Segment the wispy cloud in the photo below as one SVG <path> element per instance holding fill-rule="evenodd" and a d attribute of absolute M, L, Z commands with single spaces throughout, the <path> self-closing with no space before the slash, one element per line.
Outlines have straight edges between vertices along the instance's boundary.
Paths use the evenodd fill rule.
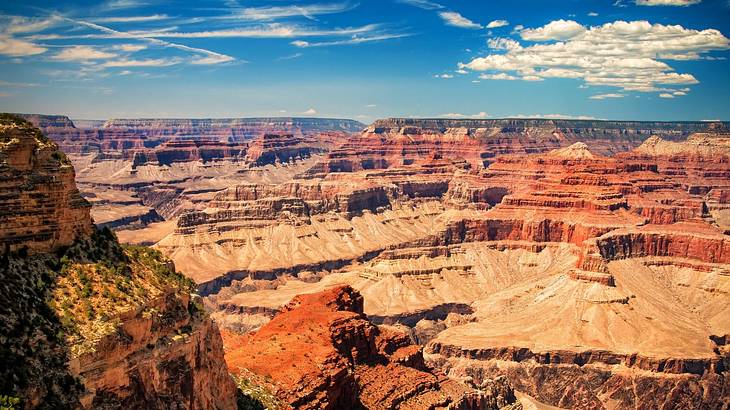
<path fill-rule="evenodd" d="M 137 16 L 128 16 L 106 17 L 93 18 L 89 21 L 100 23 L 120 23 L 143 22 L 147 22 L 164 20 L 169 19 L 169 16 L 162 14 L 153 14 L 155 15 Z"/>
<path fill-rule="evenodd" d="M 641 6 L 688 6 L 700 3 L 702 0 L 636 0 L 635 3 Z"/>
<path fill-rule="evenodd" d="M 28 41 L 12 38 L 8 36 L 0 35 L 0 55 L 15 57 L 31 56 L 41 54 L 48 50 L 47 48 Z"/>
<path fill-rule="evenodd" d="M 438 3 L 427 0 L 398 0 L 399 3 L 410 5 L 416 7 L 427 10 L 436 10 L 445 8 L 444 6 Z"/>
<path fill-rule="evenodd" d="M 279 57 L 275 60 L 277 61 L 284 61 L 296 59 L 304 55 L 302 54 L 304 53 L 295 53 L 290 55 Z"/>
<path fill-rule="evenodd" d="M 64 49 L 52 57 L 53 59 L 61 61 L 82 61 L 91 60 L 108 59 L 116 57 L 117 54 L 99 50 L 93 47 L 78 45 L 70 47 Z"/>
<path fill-rule="evenodd" d="M 267 21 L 289 17 L 300 16 L 307 18 L 311 20 L 315 20 L 315 16 L 340 13 L 350 10 L 358 6 L 356 4 L 342 3 L 332 3 L 330 4 L 292 5 L 282 6 L 249 7 L 241 8 L 234 8 L 232 14 L 217 17 L 217 18 L 232 19 L 251 21 Z"/>
<path fill-rule="evenodd" d="M 472 29 L 481 29 L 482 25 L 474 22 L 457 12 L 451 11 L 446 11 L 440 12 L 438 14 L 446 24 L 452 26 L 461 28 Z"/>
<path fill-rule="evenodd" d="M 134 67 L 164 67 L 179 64 L 183 61 L 181 59 L 171 58 L 160 58 L 158 59 L 144 59 L 136 60 L 132 59 L 126 60 L 127 59 L 109 61 L 102 64 L 101 66 L 107 68 Z"/>
<path fill-rule="evenodd" d="M 302 48 L 332 46 L 351 45 L 374 42 L 378 42 L 388 40 L 407 37 L 413 35 L 408 33 L 404 33 L 402 34 L 386 34 L 367 36 L 354 36 L 348 39 L 340 40 L 328 41 L 312 42 L 300 40 L 296 40 L 291 42 L 292 45 Z"/>

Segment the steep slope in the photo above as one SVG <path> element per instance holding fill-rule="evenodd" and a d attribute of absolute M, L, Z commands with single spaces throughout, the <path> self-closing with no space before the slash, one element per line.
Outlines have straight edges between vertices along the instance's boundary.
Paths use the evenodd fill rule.
<path fill-rule="evenodd" d="M 73 181 L 73 169 L 59 150 L 30 124 L 16 117 L 0 116 L 0 160 L 0 178 L 8 182 L 3 197 L 14 200 L 13 206 L 3 206 L 4 226 L 10 227 L 3 232 L 4 247 L 0 275 L 6 301 L 0 309 L 2 331 L 0 357 L 14 366 L 2 366 L 0 395 L 18 398 L 23 408 L 149 408 L 226 409 L 235 408 L 235 387 L 224 366 L 220 333 L 190 294 L 193 289 L 190 282 L 175 271 L 174 266 L 157 252 L 146 248 L 121 247 L 111 231 L 94 231 L 87 203 L 79 197 Z M 25 223 L 28 215 L 41 215 L 40 225 L 51 227 L 51 235 L 33 232 L 34 225 Z"/>

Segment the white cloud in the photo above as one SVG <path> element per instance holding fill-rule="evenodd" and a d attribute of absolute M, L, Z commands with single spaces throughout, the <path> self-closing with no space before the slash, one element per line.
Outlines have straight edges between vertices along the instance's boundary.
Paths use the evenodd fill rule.
<path fill-rule="evenodd" d="M 500 37 L 496 38 L 491 38 L 487 40 L 487 44 L 489 48 L 497 50 L 512 50 L 521 48 L 520 43 L 512 39 L 508 38 L 503 38 Z"/>
<path fill-rule="evenodd" d="M 108 59 L 116 57 L 117 54 L 99 50 L 93 47 L 87 46 L 70 46 L 72 47 L 65 48 L 51 58 L 61 61 L 84 61 L 91 60 Z"/>
<path fill-rule="evenodd" d="M 91 19 L 91 21 L 102 23 L 116 23 L 139 22 L 144 22 L 157 21 L 164 20 L 170 18 L 164 14 L 153 14 L 155 15 L 137 16 L 125 16 L 107 17 L 103 17 Z"/>
<path fill-rule="evenodd" d="M 480 29 L 483 27 L 479 24 L 474 22 L 463 16 L 457 12 L 450 11 L 438 12 L 439 15 L 446 24 L 451 26 L 470 29 Z"/>
<path fill-rule="evenodd" d="M 577 36 L 586 32 L 586 28 L 577 22 L 570 20 L 561 20 L 553 21 L 542 27 L 534 29 L 526 29 L 520 32 L 522 39 L 530 41 L 566 40 Z"/>
<path fill-rule="evenodd" d="M 318 113 L 316 109 L 312 108 L 310 108 L 300 114 L 310 116 L 315 115 Z"/>
<path fill-rule="evenodd" d="M 383 41 L 411 36 L 411 34 L 406 33 L 404 34 L 386 34 L 362 36 L 355 35 L 348 39 L 340 40 L 326 41 L 314 42 L 299 40 L 292 41 L 291 44 L 297 47 L 303 48 L 312 47 L 340 46 L 343 45 L 354 45 L 358 44 Z"/>
<path fill-rule="evenodd" d="M 599 14 L 595 12 L 589 12 L 587 15 L 591 17 L 595 17 L 600 15 Z"/>
<path fill-rule="evenodd" d="M 621 98 L 625 97 L 625 95 L 624 94 L 612 93 L 606 93 L 608 94 L 604 94 L 594 95 L 588 98 L 598 100 Z"/>
<path fill-rule="evenodd" d="M 480 113 L 472 114 L 450 113 L 441 114 L 439 117 L 443 118 L 458 119 L 469 118 L 473 118 L 480 119 L 489 117 L 489 115 L 485 112 L 478 112 Z"/>
<path fill-rule="evenodd" d="M 454 71 L 456 72 L 455 73 L 462 75 L 468 74 L 468 71 L 463 69 L 458 69 Z"/>
<path fill-rule="evenodd" d="M 698 80 L 691 73 L 677 73 L 666 61 L 705 59 L 709 51 L 730 49 L 730 40 L 717 30 L 713 29 L 700 30 L 688 29 L 678 25 L 652 24 L 646 21 L 619 21 L 591 27 L 583 27 L 577 23 L 558 20 L 540 28 L 523 30 L 521 36 L 535 44 L 525 45 L 510 39 L 494 38 L 488 40 L 488 46 L 496 52 L 459 64 L 459 68 L 496 74 L 503 73 L 526 80 L 535 80 L 539 78 L 571 78 L 584 80 L 586 85 L 615 87 L 625 91 L 658 92 L 673 91 L 669 86 L 696 84 Z"/>
<path fill-rule="evenodd" d="M 452 74 L 446 74 L 446 73 L 444 74 L 434 75 L 435 78 L 448 79 L 450 79 L 454 77 Z"/>
<path fill-rule="evenodd" d="M 111 47 L 116 50 L 120 50 L 126 52 L 135 52 L 143 50 L 147 48 L 147 46 L 139 44 L 120 44 L 122 45 L 118 45 Z"/>
<path fill-rule="evenodd" d="M 291 5 L 283 6 L 275 6 L 249 7 L 234 11 L 230 16 L 226 16 L 225 19 L 232 19 L 252 21 L 265 21 L 278 19 L 297 16 L 301 16 L 311 19 L 318 15 L 322 15 L 340 13 L 351 9 L 353 6 L 347 3 L 334 3 L 330 4 Z"/>
<path fill-rule="evenodd" d="M 688 94 L 684 91 L 674 91 L 672 94 L 675 96 L 684 96 Z"/>
<path fill-rule="evenodd" d="M 45 52 L 48 49 L 28 41 L 12 38 L 8 36 L 0 35 L 0 55 L 12 56 L 13 57 L 30 56 L 40 54 Z"/>
<path fill-rule="evenodd" d="M 378 105 L 374 104 L 368 104 L 364 107 L 369 108 L 374 108 Z"/>
<path fill-rule="evenodd" d="M 196 65 L 212 65 L 230 62 L 235 60 L 233 57 L 225 55 L 219 54 L 214 55 L 209 55 L 202 57 L 196 58 L 190 61 L 191 64 Z"/>
<path fill-rule="evenodd" d="M 663 98 L 669 99 L 674 98 L 674 95 L 673 95 L 669 93 L 662 93 L 658 95 L 660 96 L 658 97 Z"/>
<path fill-rule="evenodd" d="M 635 3 L 641 6 L 687 6 L 700 3 L 702 0 L 636 0 Z"/>
<path fill-rule="evenodd" d="M 54 34 L 33 36 L 34 40 L 89 39 L 153 39 L 196 38 L 283 38 L 306 37 L 343 36 L 353 36 L 363 34 L 371 34 L 382 27 L 377 24 L 369 24 L 357 27 L 326 29 L 309 28 L 286 24 L 273 23 L 242 28 L 236 28 L 200 31 L 145 30 L 124 32 L 89 22 L 76 20 L 75 23 L 100 31 L 100 33 L 77 35 L 60 35 Z"/>
<path fill-rule="evenodd" d="M 497 28 L 507 26 L 509 25 L 509 22 L 506 20 L 494 20 L 487 24 L 486 27 L 487 28 L 491 29 L 492 28 Z"/>
<path fill-rule="evenodd" d="M 482 74 L 478 77 L 481 79 L 488 80 L 519 80 L 520 78 L 510 75 L 506 73 L 498 73 L 496 74 Z"/>

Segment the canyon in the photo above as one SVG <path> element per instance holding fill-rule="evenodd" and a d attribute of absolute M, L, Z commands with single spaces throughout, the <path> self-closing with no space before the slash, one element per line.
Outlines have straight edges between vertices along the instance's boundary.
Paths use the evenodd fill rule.
<path fill-rule="evenodd" d="M 285 408 L 549 408 L 724 408 L 730 405 L 730 309 L 730 132 L 723 122 L 643 122 L 525 119 L 467 120 L 385 118 L 367 126 L 348 121 L 311 119 L 113 120 L 78 125 L 65 117 L 26 115 L 69 155 L 58 160 L 66 167 L 46 190 L 51 205 L 33 209 L 59 225 L 19 232 L 24 223 L 5 224 L 2 239 L 12 251 L 21 242 L 40 253 L 92 232 L 88 211 L 98 226 L 112 228 L 122 243 L 150 245 L 193 282 L 198 296 L 154 299 L 154 310 L 175 311 L 175 304 L 197 304 L 208 313 L 182 314 L 155 334 L 142 313 L 127 313 L 128 334 L 163 339 L 172 329 L 186 327 L 183 339 L 216 351 L 206 371 L 220 373 L 223 357 L 241 390 Z M 72 370 L 103 359 L 89 352 L 86 361 L 72 362 Z M 154 370 L 142 368 L 141 380 L 160 380 Z M 8 192 L 16 192 L 24 181 L 7 179 Z M 28 201 L 16 195 L 7 201 Z"/>

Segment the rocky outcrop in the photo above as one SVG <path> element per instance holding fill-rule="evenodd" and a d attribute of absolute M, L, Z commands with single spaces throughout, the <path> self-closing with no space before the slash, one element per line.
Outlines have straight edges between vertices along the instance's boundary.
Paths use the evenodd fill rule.
<path fill-rule="evenodd" d="M 18 399 L 22 408 L 138 408 L 235 409 L 235 387 L 224 365 L 220 333 L 203 310 L 200 301 L 191 297 L 192 283 L 177 272 L 171 262 L 155 251 L 140 247 L 121 247 L 112 231 L 93 229 L 88 203 L 80 197 L 73 179 L 73 168 L 62 153 L 34 127 L 18 117 L 2 115 L 0 119 L 0 175 L 3 181 L 3 249 L 0 271 L 6 302 L 0 310 L 0 358 L 14 366 L 4 366 L 0 372 L 0 395 Z"/>
<path fill-rule="evenodd" d="M 25 247 L 34 252 L 48 252 L 63 246 L 69 246 L 77 237 L 90 234 L 93 226 L 89 213 L 90 204 L 82 198 L 74 183 L 74 170 L 64 154 L 58 150 L 57 146 L 46 138 L 29 123 L 14 117 L 4 115 L 0 120 L 0 210 L 0 245 L 7 250 L 13 251 Z"/>
<path fill-rule="evenodd" d="M 235 341 L 236 347 L 228 351 L 226 357 L 231 371 L 270 380 L 277 398 L 286 406 L 303 409 L 360 408 L 400 408 L 405 409 L 442 408 L 465 409 L 497 409 L 510 405 L 516 401 L 510 386 L 501 380 L 485 382 L 478 387 L 467 386 L 434 373 L 425 366 L 419 347 L 412 345 L 405 334 L 371 324 L 363 313 L 363 297 L 350 287 L 336 287 L 320 293 L 295 298 L 269 323 L 254 334 Z"/>

